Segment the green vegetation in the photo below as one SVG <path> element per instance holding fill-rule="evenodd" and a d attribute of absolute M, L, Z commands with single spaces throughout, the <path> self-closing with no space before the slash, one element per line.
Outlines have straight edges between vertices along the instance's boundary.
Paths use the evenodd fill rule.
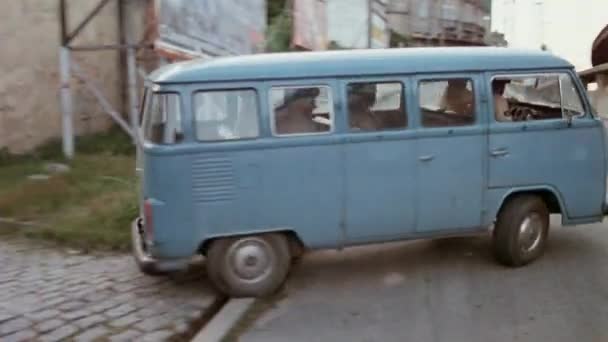
<path fill-rule="evenodd" d="M 390 40 L 389 45 L 391 48 L 400 47 L 407 47 L 409 46 L 411 42 L 409 37 L 401 34 L 391 29 L 390 34 Z"/>
<path fill-rule="evenodd" d="M 267 22 L 270 23 L 276 17 L 281 14 L 284 10 L 288 0 L 268 0 L 267 3 Z"/>
<path fill-rule="evenodd" d="M 268 17 L 267 19 L 269 24 L 267 32 L 267 40 L 266 51 L 271 52 L 277 52 L 290 51 L 291 47 L 292 25 L 293 25 L 291 13 L 289 7 L 290 3 L 286 2 L 286 0 L 272 0 L 268 2 Z"/>
<path fill-rule="evenodd" d="M 31 238 L 48 240 L 75 248 L 86 250 L 93 248 L 100 249 L 125 250 L 130 245 L 129 224 L 138 212 L 136 181 L 134 171 L 135 166 L 134 149 L 128 137 L 119 130 L 111 130 L 105 133 L 78 138 L 76 142 L 78 153 L 74 160 L 66 163 L 72 168 L 69 172 L 52 174 L 46 173 L 45 166 L 51 162 L 64 162 L 59 141 L 52 141 L 26 156 L 15 156 L 4 152 L 0 154 L 0 231 L 4 234 L 19 235 Z M 28 177 L 35 174 L 48 174 L 50 178 L 38 180 Z"/>

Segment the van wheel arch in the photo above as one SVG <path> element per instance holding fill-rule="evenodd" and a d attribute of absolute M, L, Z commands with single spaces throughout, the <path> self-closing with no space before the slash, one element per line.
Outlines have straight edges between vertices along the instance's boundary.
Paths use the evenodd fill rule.
<path fill-rule="evenodd" d="M 282 234 L 286 237 L 288 241 L 291 254 L 294 258 L 298 258 L 302 256 L 306 250 L 306 246 L 296 232 L 289 230 L 285 230 L 282 231 L 257 232 L 253 234 L 232 235 L 224 236 L 219 236 L 204 240 L 200 244 L 198 251 L 202 255 L 206 256 L 210 246 L 216 240 L 223 238 L 257 235 L 262 234 L 271 233 L 275 233 Z"/>
<path fill-rule="evenodd" d="M 502 202 L 500 207 L 495 216 L 495 220 L 508 203 L 514 199 L 526 195 L 532 195 L 537 196 L 543 200 L 548 209 L 550 214 L 563 214 L 566 212 L 562 206 L 558 196 L 554 191 L 547 189 L 539 189 L 537 190 L 515 191 L 507 195 Z"/>

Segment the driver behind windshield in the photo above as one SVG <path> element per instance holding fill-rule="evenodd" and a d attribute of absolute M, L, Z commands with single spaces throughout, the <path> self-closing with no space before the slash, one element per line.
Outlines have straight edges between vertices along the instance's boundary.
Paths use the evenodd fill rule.
<path fill-rule="evenodd" d="M 507 80 L 501 80 L 496 79 L 492 83 L 493 98 L 495 111 L 495 116 L 496 120 L 500 122 L 505 121 L 511 121 L 511 117 L 506 114 L 509 109 L 509 105 L 507 101 L 504 96 L 505 87 L 509 81 Z"/>

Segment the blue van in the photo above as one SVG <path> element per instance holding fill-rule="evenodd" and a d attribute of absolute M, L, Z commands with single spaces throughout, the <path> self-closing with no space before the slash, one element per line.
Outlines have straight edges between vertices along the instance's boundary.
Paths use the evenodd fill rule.
<path fill-rule="evenodd" d="M 277 291 L 287 276 L 293 258 L 308 250 L 343 247 L 389 241 L 469 235 L 491 231 L 496 259 L 508 266 L 522 266 L 541 256 L 547 242 L 550 214 L 561 214 L 564 226 L 602 221 L 606 209 L 606 146 L 604 126 L 591 108 L 584 89 L 571 63 L 545 52 L 480 48 L 424 48 L 267 54 L 178 63 L 162 67 L 150 75 L 145 94 L 141 129 L 142 217 L 132 225 L 134 254 L 143 273 L 154 274 L 183 269 L 193 256 L 204 254 L 209 277 L 219 290 L 231 296 L 264 296 Z"/>

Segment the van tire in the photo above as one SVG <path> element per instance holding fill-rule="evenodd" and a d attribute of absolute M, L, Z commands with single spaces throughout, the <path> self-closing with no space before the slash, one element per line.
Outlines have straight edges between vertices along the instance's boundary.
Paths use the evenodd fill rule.
<path fill-rule="evenodd" d="M 207 273 L 215 287 L 221 292 L 232 297 L 265 297 L 273 294 L 281 287 L 287 276 L 291 263 L 288 239 L 282 234 L 271 233 L 258 235 L 217 239 L 212 242 L 207 253 Z"/>
<path fill-rule="evenodd" d="M 505 265 L 513 267 L 517 267 L 525 265 L 537 259 L 543 254 L 548 236 L 549 220 L 549 212 L 545 203 L 540 197 L 533 195 L 522 195 L 509 200 L 504 206 L 499 213 L 493 234 L 493 246 L 495 256 L 499 262 Z"/>

